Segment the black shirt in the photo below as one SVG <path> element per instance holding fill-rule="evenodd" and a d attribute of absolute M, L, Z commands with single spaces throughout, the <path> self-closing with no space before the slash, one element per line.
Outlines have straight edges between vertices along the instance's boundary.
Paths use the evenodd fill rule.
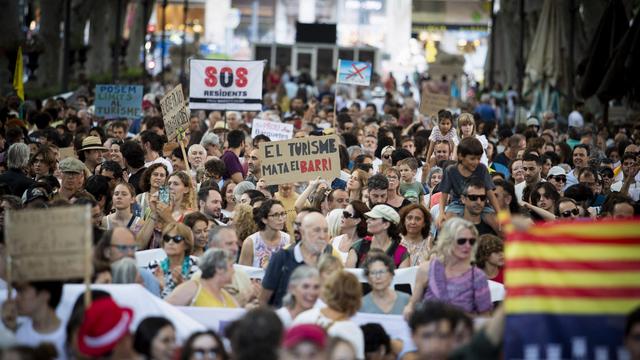
<path fill-rule="evenodd" d="M 269 290 L 274 291 L 268 303 L 276 308 L 282 307 L 282 300 L 287 291 L 290 276 L 297 267 L 303 265 L 304 261 L 298 262 L 295 258 L 295 248 L 299 245 L 280 250 L 274 254 L 270 260 L 263 279 L 262 284 L 263 288 Z"/>
<path fill-rule="evenodd" d="M 146 169 L 146 167 L 142 167 L 142 168 L 131 174 L 130 174 L 128 182 L 133 186 L 136 192 L 136 194 L 140 194 L 144 192 L 141 188 L 140 185 L 140 181 L 144 172 Z"/>
<path fill-rule="evenodd" d="M 8 192 L 7 194 L 13 195 L 18 197 L 22 197 L 23 193 L 32 185 L 35 183 L 34 180 L 25 175 L 20 169 L 10 168 L 4 174 L 0 175 L 0 183 L 7 187 Z"/>

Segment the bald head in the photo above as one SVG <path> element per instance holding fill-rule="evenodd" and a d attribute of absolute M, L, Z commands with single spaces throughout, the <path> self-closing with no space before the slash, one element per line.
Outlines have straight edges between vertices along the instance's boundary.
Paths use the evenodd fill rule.
<path fill-rule="evenodd" d="M 325 217 L 321 213 L 313 212 L 306 215 L 302 221 L 300 230 L 301 234 L 301 241 L 304 247 L 310 252 L 319 255 L 324 249 L 328 243 L 329 238 L 328 231 L 328 224 Z"/>

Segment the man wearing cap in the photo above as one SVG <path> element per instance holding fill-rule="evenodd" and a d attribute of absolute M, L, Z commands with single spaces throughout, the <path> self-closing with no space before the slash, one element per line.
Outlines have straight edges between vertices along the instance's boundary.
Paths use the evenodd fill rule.
<path fill-rule="evenodd" d="M 108 149 L 102 145 L 100 138 L 96 136 L 87 136 L 82 142 L 82 147 L 78 150 L 78 154 L 80 161 L 83 161 L 89 173 L 89 174 L 93 174 L 96 166 L 100 164 L 104 160 L 103 155 L 104 152 L 108 151 Z"/>
<path fill-rule="evenodd" d="M 0 185 L 6 186 L 9 194 L 16 196 L 21 197 L 28 188 L 33 185 L 34 181 L 24 173 L 23 169 L 27 167 L 29 161 L 30 153 L 29 146 L 23 143 L 15 143 L 10 146 L 6 156 L 8 170 L 4 173 L 0 175 Z"/>
<path fill-rule="evenodd" d="M 329 238 L 328 231 L 328 225 L 325 217 L 320 213 L 313 212 L 306 215 L 302 221 L 300 229 L 301 241 L 297 244 L 286 249 L 283 249 L 274 254 L 268 264 L 262 283 L 262 290 L 259 297 L 260 304 L 265 305 L 269 304 L 278 309 L 282 304 L 282 299 L 287 291 L 290 276 L 297 267 L 304 264 L 315 267 L 321 254 L 326 251 Z"/>
<path fill-rule="evenodd" d="M 86 166 L 80 160 L 70 157 L 62 160 L 59 165 L 59 169 L 61 173 L 61 185 L 59 190 L 57 196 L 67 200 L 71 199 L 72 196 L 83 188 L 85 180 L 85 172 Z"/>
<path fill-rule="evenodd" d="M 537 135 L 538 133 L 540 128 L 540 124 L 539 120 L 535 117 L 532 116 L 531 118 L 530 116 L 526 122 L 527 131 L 528 130 L 534 131 Z"/>
<path fill-rule="evenodd" d="M 89 308 L 85 310 L 83 321 L 78 331 L 77 338 L 78 349 L 82 355 L 93 358 L 124 359 L 134 359 L 139 357 L 133 349 L 133 338 L 129 332 L 129 328 L 133 319 L 133 309 L 121 307 L 116 304 L 112 298 L 108 297 L 93 301 Z"/>
<path fill-rule="evenodd" d="M 558 166 L 554 166 L 550 168 L 547 177 L 547 181 L 555 187 L 558 192 L 562 195 L 564 191 L 564 187 L 566 184 L 566 171 L 562 167 Z"/>

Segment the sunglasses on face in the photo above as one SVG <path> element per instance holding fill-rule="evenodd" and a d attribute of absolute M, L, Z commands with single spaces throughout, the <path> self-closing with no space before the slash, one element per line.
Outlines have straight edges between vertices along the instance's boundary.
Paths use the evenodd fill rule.
<path fill-rule="evenodd" d="M 614 177 L 613 173 L 605 172 L 601 172 L 600 175 L 604 178 L 612 179 Z"/>
<path fill-rule="evenodd" d="M 163 241 L 166 243 L 172 241 L 176 244 L 177 244 L 181 243 L 184 239 L 184 237 L 180 235 L 173 236 L 165 235 L 163 237 Z"/>
<path fill-rule="evenodd" d="M 571 216 L 572 215 L 576 216 L 579 215 L 579 209 L 577 208 L 573 208 L 575 209 L 565 211 L 560 214 L 562 216 L 560 217 L 566 218 Z"/>
<path fill-rule="evenodd" d="M 355 215 L 347 211 L 343 211 L 343 218 L 346 219 L 355 218 Z"/>
<path fill-rule="evenodd" d="M 559 175 L 555 176 L 549 176 L 549 179 L 554 180 L 558 182 L 566 183 L 566 176 L 564 175 Z"/>
<path fill-rule="evenodd" d="M 474 201 L 480 200 L 484 202 L 485 200 L 486 202 L 486 195 L 466 195 L 466 196 L 469 200 Z"/>
<path fill-rule="evenodd" d="M 476 239 L 474 238 L 460 238 L 456 239 L 457 244 L 462 246 L 463 245 L 468 242 L 471 245 L 469 246 L 474 246 L 476 241 Z"/>

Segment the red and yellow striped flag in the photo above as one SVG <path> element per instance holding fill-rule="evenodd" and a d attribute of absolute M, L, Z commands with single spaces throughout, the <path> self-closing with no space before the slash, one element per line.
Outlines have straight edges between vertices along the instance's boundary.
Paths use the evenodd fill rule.
<path fill-rule="evenodd" d="M 515 230 L 507 236 L 505 251 L 506 262 L 505 281 L 506 292 L 505 307 L 507 314 L 507 336 L 511 335 L 511 339 L 506 339 L 506 350 L 509 356 L 522 357 L 524 348 L 538 349 L 542 359 L 548 357 L 542 354 L 551 343 L 562 354 L 562 358 L 575 358 L 575 339 L 582 341 L 587 355 L 598 346 L 604 346 L 613 355 L 621 345 L 624 316 L 640 305 L 640 220 L 607 220 L 587 222 L 554 222 L 537 224 L 525 230 Z"/>

